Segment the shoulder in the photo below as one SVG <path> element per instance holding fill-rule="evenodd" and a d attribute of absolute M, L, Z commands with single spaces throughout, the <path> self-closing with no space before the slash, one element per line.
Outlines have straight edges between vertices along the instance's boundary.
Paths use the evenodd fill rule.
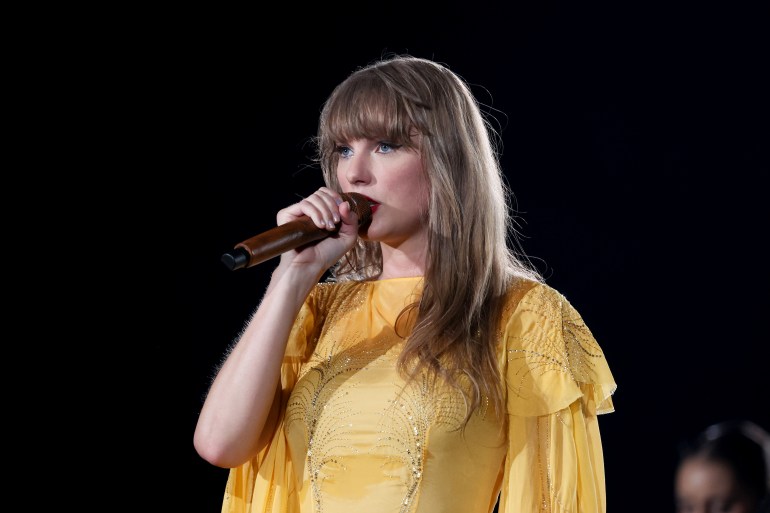
<path fill-rule="evenodd" d="M 560 291 L 545 283 L 526 279 L 520 279 L 511 284 L 506 295 L 503 307 L 503 322 L 510 319 L 511 315 L 532 315 L 540 318 L 541 322 L 559 321 L 565 318 L 572 319 L 581 317 L 577 310 Z"/>
<path fill-rule="evenodd" d="M 501 327 L 502 364 L 506 370 L 506 378 L 519 403 L 518 407 L 525 411 L 552 411 L 581 395 L 581 386 L 589 384 L 601 384 L 606 392 L 601 394 L 605 400 L 615 390 L 615 384 L 601 348 L 578 312 L 561 292 L 543 283 L 524 281 L 513 285 L 506 299 Z M 532 397 L 539 397 L 539 401 L 531 402 Z"/>
<path fill-rule="evenodd" d="M 539 355 L 546 356 L 556 362 L 556 356 L 564 353 L 563 320 L 565 310 L 569 311 L 568 303 L 562 294 L 545 283 L 526 280 L 519 280 L 510 286 L 503 308 L 500 326 L 500 337 L 509 360 L 512 354 L 519 353 L 526 355 Z"/>
<path fill-rule="evenodd" d="M 289 337 L 289 341 L 286 352 L 287 357 L 295 357 L 308 358 L 313 348 L 313 342 L 317 339 L 319 331 L 329 318 L 334 318 L 337 311 L 349 305 L 351 301 L 356 301 L 356 297 L 360 297 L 356 291 L 360 291 L 364 286 L 363 282 L 353 281 L 343 282 L 320 282 L 315 285 L 305 299 L 296 316 Z"/>
<path fill-rule="evenodd" d="M 552 318 L 566 306 L 572 307 L 564 296 L 559 291 L 544 283 L 526 279 L 519 279 L 512 283 L 506 295 L 503 307 L 503 324 L 515 314 L 531 314 L 545 319 Z"/>

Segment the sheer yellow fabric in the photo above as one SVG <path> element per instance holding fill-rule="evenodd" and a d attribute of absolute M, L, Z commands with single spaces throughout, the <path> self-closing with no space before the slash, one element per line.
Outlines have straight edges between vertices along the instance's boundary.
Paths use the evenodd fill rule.
<path fill-rule="evenodd" d="M 599 346 L 576 311 L 562 295 L 546 285 L 523 281 L 511 289 L 498 338 L 501 374 L 506 379 L 507 415 L 500 416 L 484 407 L 474 413 L 465 429 L 459 429 L 466 410 L 461 393 L 448 387 L 431 388 L 426 381 L 405 383 L 396 371 L 395 363 L 403 343 L 392 328 L 401 309 L 419 297 L 422 278 L 403 278 L 379 281 L 319 284 L 309 296 L 292 330 L 282 371 L 281 410 L 271 443 L 251 461 L 230 471 L 222 509 L 223 513 L 324 513 L 380 512 L 423 513 L 489 513 L 500 495 L 500 513 L 539 511 L 570 512 L 605 512 L 604 468 L 596 413 L 611 412 L 615 383 Z"/>

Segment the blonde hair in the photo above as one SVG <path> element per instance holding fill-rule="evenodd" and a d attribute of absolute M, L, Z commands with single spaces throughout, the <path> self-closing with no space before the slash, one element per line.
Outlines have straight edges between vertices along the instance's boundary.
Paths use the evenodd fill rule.
<path fill-rule="evenodd" d="M 542 281 L 541 277 L 520 249 L 510 210 L 510 193 L 504 181 L 493 139 L 497 134 L 484 116 L 467 83 L 444 65 L 429 60 L 406 55 L 394 55 L 357 70 L 335 88 L 323 107 L 316 141 L 319 160 L 327 186 L 340 190 L 336 174 L 338 144 L 360 138 L 381 139 L 411 148 L 418 144 L 430 190 L 428 255 L 421 299 L 402 313 L 410 318 L 411 331 L 399 360 L 399 369 L 411 378 L 424 370 L 456 386 L 460 384 L 468 405 L 466 421 L 486 396 L 499 412 L 504 411 L 502 385 L 496 352 L 496 336 L 504 297 L 514 278 Z M 360 240 L 332 271 L 332 280 L 375 279 L 383 269 L 379 243 Z"/>

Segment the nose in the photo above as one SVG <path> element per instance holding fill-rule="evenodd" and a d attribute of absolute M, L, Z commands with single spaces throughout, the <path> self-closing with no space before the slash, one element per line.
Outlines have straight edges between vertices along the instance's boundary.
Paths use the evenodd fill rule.
<path fill-rule="evenodd" d="M 345 161 L 344 166 L 344 175 L 349 184 L 367 184 L 371 177 L 371 173 L 370 164 L 367 160 L 367 155 L 358 153 L 354 155 Z"/>

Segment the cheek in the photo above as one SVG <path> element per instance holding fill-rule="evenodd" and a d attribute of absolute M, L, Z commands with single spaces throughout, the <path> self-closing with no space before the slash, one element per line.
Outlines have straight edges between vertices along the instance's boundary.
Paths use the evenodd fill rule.
<path fill-rule="evenodd" d="M 347 184 L 347 180 L 345 178 L 345 174 L 343 168 L 343 167 L 338 164 L 337 164 L 332 174 L 332 176 L 336 177 L 337 183 L 341 185 L 343 184 Z"/>
<path fill-rule="evenodd" d="M 430 186 L 428 180 L 420 166 L 414 166 L 404 173 L 397 187 L 400 189 L 402 194 L 417 206 L 419 205 L 421 209 L 427 211 L 430 194 Z"/>
<path fill-rule="evenodd" d="M 429 209 L 430 194 L 428 185 L 422 181 L 409 181 L 395 186 L 393 190 L 397 191 L 397 196 L 401 198 L 399 201 L 405 210 L 424 216 L 426 215 Z"/>

